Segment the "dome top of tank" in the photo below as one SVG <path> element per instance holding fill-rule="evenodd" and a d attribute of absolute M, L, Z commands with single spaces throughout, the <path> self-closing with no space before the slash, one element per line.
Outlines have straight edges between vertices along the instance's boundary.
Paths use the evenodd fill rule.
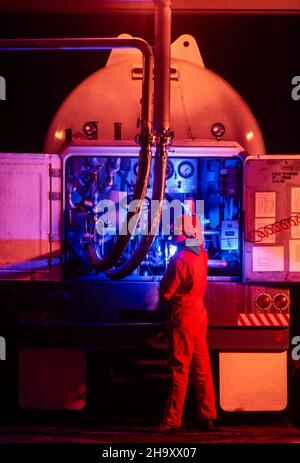
<path fill-rule="evenodd" d="M 194 38 L 189 35 L 182 35 L 171 46 L 171 128 L 174 132 L 174 139 L 177 143 L 184 140 L 215 139 L 211 129 L 214 124 L 219 123 L 225 127 L 225 132 L 221 139 L 238 142 L 248 154 L 256 155 L 265 153 L 264 141 L 258 123 L 246 102 L 234 89 L 231 85 L 215 73 L 205 68 L 198 46 Z M 141 107 L 142 58 L 139 51 L 133 49 L 127 50 L 117 49 L 112 51 L 105 67 L 97 71 L 80 83 L 67 97 L 57 111 L 51 123 L 45 140 L 44 151 L 50 153 L 59 153 L 65 148 L 65 129 L 71 129 L 74 141 L 87 138 L 83 131 L 83 124 L 88 121 L 98 121 L 98 139 L 107 142 L 114 139 L 114 122 L 122 122 L 122 139 L 132 141 L 137 133 L 137 121 L 140 116 Z M 131 37 L 123 33 L 120 37 Z"/>

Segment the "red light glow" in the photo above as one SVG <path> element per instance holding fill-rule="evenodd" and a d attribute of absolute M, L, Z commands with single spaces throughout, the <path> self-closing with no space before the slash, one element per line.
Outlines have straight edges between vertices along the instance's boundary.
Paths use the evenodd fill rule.
<path fill-rule="evenodd" d="M 272 304 L 272 299 L 270 295 L 266 293 L 262 293 L 264 294 L 259 294 L 255 299 L 255 306 L 262 310 L 267 310 Z"/>
<path fill-rule="evenodd" d="M 289 300 L 287 296 L 283 294 L 278 294 L 274 296 L 273 302 L 275 309 L 279 310 L 283 310 L 287 308 L 289 303 Z"/>

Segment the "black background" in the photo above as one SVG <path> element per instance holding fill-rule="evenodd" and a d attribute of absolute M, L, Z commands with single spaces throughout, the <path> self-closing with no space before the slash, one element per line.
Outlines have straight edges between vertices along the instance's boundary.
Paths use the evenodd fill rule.
<path fill-rule="evenodd" d="M 188 15 L 179 15 L 173 14 L 172 41 L 184 33 L 192 34 L 197 40 L 206 67 L 218 73 L 234 87 L 248 103 L 260 124 L 268 153 L 300 153 L 300 102 L 291 99 L 292 78 L 300 73 L 300 16 L 290 16 Z M 88 75 L 105 65 L 108 52 L 69 51 L 63 52 L 0 52 L 0 75 L 6 79 L 7 87 L 7 101 L 0 101 L 0 151 L 41 151 L 48 126 L 57 109 L 69 92 Z M 145 14 L 107 14 L 85 15 L 0 14 L 0 38 L 29 37 L 54 37 L 115 36 L 124 32 L 144 38 L 153 45 L 153 16 Z"/>

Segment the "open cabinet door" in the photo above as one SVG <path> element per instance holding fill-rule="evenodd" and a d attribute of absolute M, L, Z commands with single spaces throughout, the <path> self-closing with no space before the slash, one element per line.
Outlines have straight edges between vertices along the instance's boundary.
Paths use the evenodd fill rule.
<path fill-rule="evenodd" d="M 245 194 L 244 198 L 245 216 L 245 270 L 244 277 L 245 281 L 276 282 L 295 282 L 300 281 L 300 155 L 268 155 L 259 157 L 249 156 L 245 164 Z"/>
<path fill-rule="evenodd" d="M 0 153 L 0 279 L 27 280 L 60 280 L 62 276 L 61 245 L 61 161 L 59 155 L 8 153 Z"/>

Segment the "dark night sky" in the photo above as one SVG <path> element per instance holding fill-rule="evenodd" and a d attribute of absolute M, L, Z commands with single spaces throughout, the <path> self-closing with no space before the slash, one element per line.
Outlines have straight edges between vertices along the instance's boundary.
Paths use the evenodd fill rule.
<path fill-rule="evenodd" d="M 193 34 L 199 45 L 206 66 L 219 74 L 232 85 L 247 101 L 259 122 L 264 136 L 268 153 L 300 153 L 300 101 L 292 101 L 291 94 L 293 77 L 300 74 L 300 16 L 227 16 L 173 15 L 173 40 L 183 33 Z M 0 75 L 7 80 L 7 101 L 0 101 L 0 151 L 38 151 L 42 149 L 44 137 L 51 119 L 59 105 L 67 95 L 78 83 L 106 63 L 107 52 L 77 52 L 28 53 L 0 53 Z M 149 15 L 72 15 L 18 15 L 0 14 L 1 38 L 28 37 L 115 36 L 123 32 L 142 37 L 153 44 L 153 18 Z"/>

